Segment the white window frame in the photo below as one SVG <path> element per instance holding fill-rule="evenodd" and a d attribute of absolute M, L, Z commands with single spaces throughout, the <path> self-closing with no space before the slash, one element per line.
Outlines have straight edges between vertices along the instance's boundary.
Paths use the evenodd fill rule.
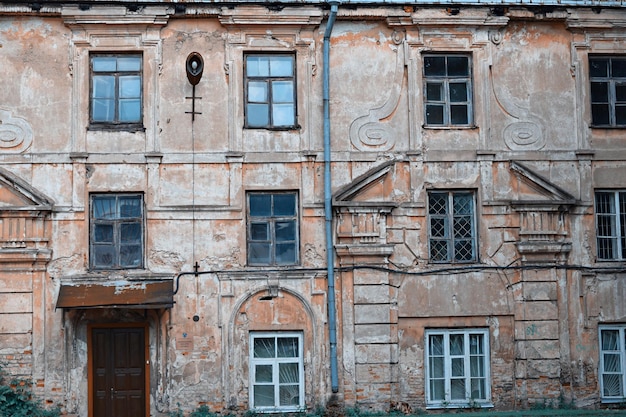
<path fill-rule="evenodd" d="M 477 247 L 476 206 L 476 193 L 470 190 L 429 190 L 427 194 L 428 204 L 428 254 L 429 262 L 434 263 L 473 263 L 478 261 Z M 455 231 L 455 224 L 459 219 L 469 217 L 471 233 L 471 259 L 457 259 L 457 250 L 456 245 L 458 241 L 469 240 L 467 236 L 459 236 Z M 471 196 L 472 208 L 472 212 L 469 216 L 464 214 L 454 213 L 454 202 L 456 196 L 466 195 Z M 445 214 L 434 213 L 430 202 L 431 196 L 436 194 L 447 195 L 447 209 Z M 446 246 L 446 259 L 436 259 L 433 255 L 434 245 L 444 243 Z M 445 231 L 443 236 L 433 235 L 433 223 L 437 220 L 443 221 Z"/>
<path fill-rule="evenodd" d="M 426 403 L 428 408 L 455 408 L 478 407 L 491 407 L 490 354 L 489 329 L 473 328 L 469 329 L 426 329 L 425 334 L 425 383 Z M 484 385 L 484 398 L 472 398 L 471 391 L 466 391 L 465 398 L 453 400 L 451 396 L 452 364 L 452 359 L 463 359 L 464 371 L 462 378 L 453 379 L 465 379 L 465 387 L 471 389 L 471 356 L 481 356 L 483 360 L 483 371 Z M 444 361 L 444 373 L 442 378 L 444 382 L 444 399 L 433 399 L 433 393 L 431 393 L 431 379 L 435 379 L 431 374 L 431 359 L 432 355 L 430 340 L 431 336 L 443 336 L 443 345 L 444 351 L 442 356 Z M 450 335 L 463 335 L 464 351 L 463 355 L 450 355 Z M 470 349 L 470 335 L 480 335 L 482 339 L 482 355 L 472 355 Z"/>
<path fill-rule="evenodd" d="M 249 385 L 249 399 L 250 409 L 259 412 L 293 412 L 302 411 L 305 407 L 305 391 L 303 351 L 303 334 L 300 332 L 250 332 L 249 339 L 249 376 L 250 380 Z M 276 355 L 272 358 L 255 358 L 254 353 L 254 341 L 261 338 L 274 338 L 275 341 L 282 338 L 297 338 L 298 342 L 298 355 L 296 358 L 292 357 L 281 358 Z M 279 373 L 280 365 L 288 363 L 298 363 L 298 405 L 280 405 L 280 377 Z M 274 387 L 274 404 L 271 406 L 266 405 L 262 406 L 255 404 L 255 387 L 262 385 L 270 385 Z M 272 366 L 272 382 L 256 381 L 256 370 L 259 365 Z"/>
<path fill-rule="evenodd" d="M 602 402 L 609 403 L 620 403 L 626 401 L 626 323 L 619 325 L 602 325 L 598 327 L 599 353 L 599 370 L 598 370 L 600 386 L 600 394 Z M 617 349 L 605 349 L 603 341 L 603 334 L 607 331 L 618 331 L 618 344 Z M 617 395 L 606 395 L 605 390 L 610 388 L 606 386 L 606 378 L 615 378 L 620 385 L 620 393 Z M 618 362 L 614 365 L 619 368 L 616 370 L 606 370 L 608 359 L 610 356 L 617 357 Z"/>
<path fill-rule="evenodd" d="M 626 204 L 626 190 L 596 190 L 594 197 L 595 216 L 596 228 L 596 252 L 598 260 L 607 261 L 616 261 L 625 259 L 623 254 L 626 249 L 626 235 L 620 231 L 626 227 L 626 209 L 620 211 L 620 196 Z M 600 194 L 605 194 L 609 196 L 610 200 L 610 212 L 600 212 L 598 205 L 598 198 Z M 600 225 L 600 218 L 602 217 L 609 221 L 610 234 L 601 234 L 606 227 Z M 613 252 L 611 256 L 603 255 L 606 250 Z"/>

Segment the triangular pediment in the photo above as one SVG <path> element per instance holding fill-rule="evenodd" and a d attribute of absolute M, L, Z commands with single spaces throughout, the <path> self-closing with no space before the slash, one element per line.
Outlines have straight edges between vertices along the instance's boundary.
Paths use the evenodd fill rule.
<path fill-rule="evenodd" d="M 52 210 L 53 200 L 40 192 L 18 176 L 3 168 L 0 168 L 0 210 Z"/>
<path fill-rule="evenodd" d="M 333 206 L 377 206 L 394 207 L 398 205 L 394 202 L 390 201 L 389 188 L 393 189 L 393 184 L 389 184 L 389 174 L 394 168 L 395 161 L 390 161 L 369 170 L 356 178 L 351 182 L 337 190 L 333 197 Z"/>
<path fill-rule="evenodd" d="M 515 161 L 511 161 L 510 168 L 517 180 L 513 191 L 517 198 L 510 202 L 514 204 L 549 205 L 572 205 L 576 203 L 576 198 L 569 193 L 521 163 Z"/>

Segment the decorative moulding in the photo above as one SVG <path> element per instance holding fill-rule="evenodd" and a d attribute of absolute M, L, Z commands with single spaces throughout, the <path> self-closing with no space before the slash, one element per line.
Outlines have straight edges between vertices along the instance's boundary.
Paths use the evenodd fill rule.
<path fill-rule="evenodd" d="M 20 153 L 25 151 L 31 146 L 33 138 L 33 130 L 29 123 L 23 118 L 12 116 L 10 112 L 0 109 L 0 153 Z"/>

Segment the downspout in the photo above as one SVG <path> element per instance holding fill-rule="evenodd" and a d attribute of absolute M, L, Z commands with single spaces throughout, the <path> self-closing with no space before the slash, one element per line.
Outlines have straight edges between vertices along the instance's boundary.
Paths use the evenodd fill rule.
<path fill-rule="evenodd" d="M 327 299 L 328 307 L 330 353 L 331 387 L 333 393 L 339 392 L 338 380 L 337 347 L 336 307 L 334 262 L 335 256 L 333 243 L 332 224 L 331 158 L 330 123 L 329 100 L 329 66 L 330 38 L 337 12 L 339 1 L 331 0 L 329 3 L 331 8 L 323 39 L 323 82 L 324 158 L 324 201 L 327 265 L 328 295 Z"/>

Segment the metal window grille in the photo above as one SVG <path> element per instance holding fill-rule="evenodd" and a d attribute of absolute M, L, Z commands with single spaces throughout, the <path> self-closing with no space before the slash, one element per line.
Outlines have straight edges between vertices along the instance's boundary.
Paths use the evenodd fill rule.
<path fill-rule="evenodd" d="M 474 195 L 470 192 L 431 192 L 428 197 L 429 211 L 429 246 L 431 262 L 447 262 L 451 263 L 476 261 L 476 235 L 475 228 Z"/>
<path fill-rule="evenodd" d="M 598 191 L 595 195 L 596 229 L 597 255 L 598 259 L 603 260 L 619 260 L 626 259 L 626 191 Z"/>

